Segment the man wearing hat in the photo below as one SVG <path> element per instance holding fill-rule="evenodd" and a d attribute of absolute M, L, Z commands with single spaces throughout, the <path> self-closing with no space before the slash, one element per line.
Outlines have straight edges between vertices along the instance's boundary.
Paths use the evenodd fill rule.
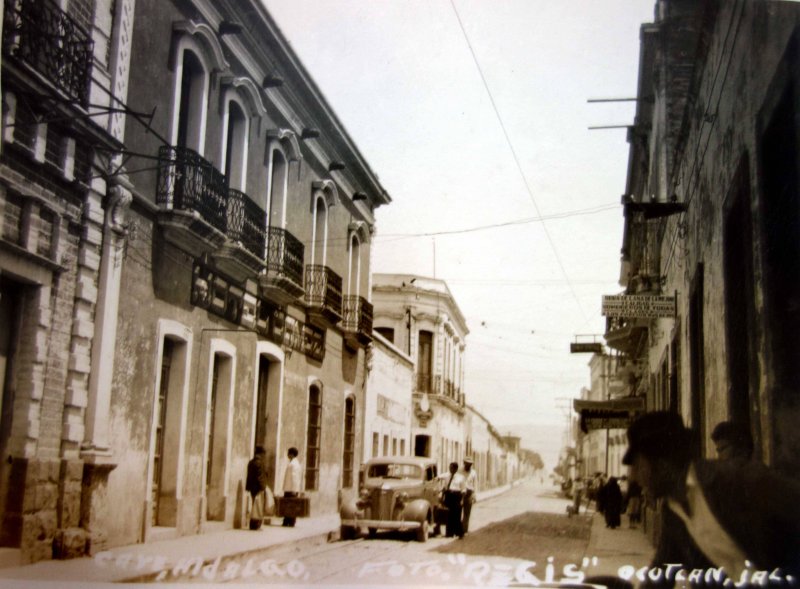
<path fill-rule="evenodd" d="M 649 497 L 663 500 L 661 531 L 655 556 L 651 568 L 661 568 L 660 581 L 647 584 L 672 585 L 675 581 L 675 573 L 667 579 L 668 564 L 686 570 L 720 568 L 735 582 L 755 570 L 770 571 L 780 569 L 783 575 L 793 575 L 796 584 L 800 570 L 800 483 L 781 476 L 757 462 L 706 461 L 693 458 L 691 433 L 677 413 L 658 411 L 645 414 L 635 420 L 628 429 L 628 447 L 622 462 L 631 467 L 631 478 L 639 483 Z"/>
<path fill-rule="evenodd" d="M 462 526 L 462 530 L 464 534 L 468 533 L 471 508 L 475 501 L 475 494 L 477 487 L 477 474 L 473 468 L 473 460 L 471 456 L 467 456 L 463 462 L 465 482 L 465 492 L 463 504 Z"/>

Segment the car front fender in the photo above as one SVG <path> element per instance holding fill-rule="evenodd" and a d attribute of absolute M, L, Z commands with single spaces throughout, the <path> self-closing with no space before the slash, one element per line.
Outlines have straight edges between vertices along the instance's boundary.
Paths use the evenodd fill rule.
<path fill-rule="evenodd" d="M 424 499 L 415 499 L 408 503 L 403 510 L 403 519 L 409 521 L 414 521 L 421 522 L 427 519 L 431 508 L 430 503 Z"/>

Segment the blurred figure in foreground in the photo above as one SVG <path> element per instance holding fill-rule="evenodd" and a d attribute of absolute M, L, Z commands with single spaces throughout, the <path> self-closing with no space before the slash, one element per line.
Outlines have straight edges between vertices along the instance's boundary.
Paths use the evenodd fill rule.
<path fill-rule="evenodd" d="M 754 448 L 754 443 L 749 428 L 743 424 L 730 421 L 723 421 L 716 425 L 711 434 L 712 441 L 714 442 L 717 455 L 719 460 L 750 460 L 752 456 Z"/>
<path fill-rule="evenodd" d="M 755 570 L 772 572 L 779 568 L 784 579 L 791 574 L 796 584 L 800 570 L 800 484 L 777 474 L 758 462 L 695 460 L 691 451 L 692 440 L 679 415 L 671 412 L 658 411 L 642 415 L 628 429 L 628 448 L 622 462 L 631 467 L 631 478 L 639 483 L 650 497 L 663 499 L 661 532 L 652 566 L 665 571 L 671 563 L 687 571 L 722 567 L 726 575 L 735 582 Z M 672 577 L 662 574 L 659 580 L 648 585 L 672 586 L 676 580 L 674 571 Z"/>

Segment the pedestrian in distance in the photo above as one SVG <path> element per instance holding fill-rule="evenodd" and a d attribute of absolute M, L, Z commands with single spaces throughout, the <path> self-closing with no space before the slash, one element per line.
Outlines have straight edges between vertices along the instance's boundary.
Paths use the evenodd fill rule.
<path fill-rule="evenodd" d="M 635 481 L 629 481 L 627 496 L 627 512 L 629 520 L 629 528 L 635 528 L 641 521 L 642 497 L 642 490 L 640 485 Z"/>
<path fill-rule="evenodd" d="M 477 489 L 477 473 L 473 468 L 473 459 L 470 457 L 466 457 L 463 464 L 464 470 L 463 475 L 465 479 L 465 491 L 463 503 L 462 528 L 463 534 L 466 535 L 469 530 L 469 524 L 472 506 L 476 500 L 475 494 Z"/>
<path fill-rule="evenodd" d="M 448 511 L 446 526 L 446 537 L 454 537 L 463 538 L 462 519 L 462 508 L 466 487 L 466 482 L 464 477 L 458 471 L 458 462 L 451 462 L 449 466 L 450 475 L 448 478 L 443 491 L 443 501 Z"/>
<path fill-rule="evenodd" d="M 754 450 L 754 443 L 749 428 L 743 424 L 731 421 L 723 421 L 716 425 L 711 434 L 712 441 L 714 442 L 717 455 L 719 460 L 750 460 Z"/>
<path fill-rule="evenodd" d="M 268 482 L 267 475 L 267 471 L 265 462 L 266 454 L 264 447 L 259 445 L 255 449 L 253 458 L 247 464 L 246 491 L 250 493 L 252 506 L 250 514 L 249 526 L 251 530 L 257 530 L 261 528 L 265 514 L 266 492 Z"/>
<path fill-rule="evenodd" d="M 302 467 L 298 458 L 299 453 L 296 447 L 289 447 L 287 454 L 289 461 L 284 474 L 283 491 L 283 496 L 286 498 L 297 497 L 301 491 L 301 475 Z M 293 517 L 284 517 L 282 526 L 287 527 L 294 527 L 297 519 Z"/>
<path fill-rule="evenodd" d="M 616 477 L 611 477 L 603 487 L 600 492 L 604 508 L 604 516 L 607 528 L 614 529 L 620 526 L 623 498 L 621 490 Z"/>
<path fill-rule="evenodd" d="M 573 505 L 571 510 L 567 510 L 570 517 L 572 514 L 579 515 L 585 489 L 586 489 L 586 484 L 582 478 L 579 477 L 574 480 L 572 487 L 573 499 Z"/>
<path fill-rule="evenodd" d="M 668 566 L 677 563 L 685 570 L 721 568 L 730 582 L 739 583 L 752 571 L 780 571 L 785 586 L 788 575 L 797 580 L 800 570 L 800 483 L 782 476 L 756 461 L 705 461 L 693 457 L 691 432 L 683 425 L 681 417 L 673 412 L 658 411 L 641 415 L 630 426 L 627 433 L 628 447 L 622 462 L 631 467 L 631 475 L 650 497 L 663 500 L 662 519 L 656 552 L 651 567 L 666 571 Z M 676 577 L 663 574 L 659 577 L 649 576 L 649 586 L 673 586 Z"/>

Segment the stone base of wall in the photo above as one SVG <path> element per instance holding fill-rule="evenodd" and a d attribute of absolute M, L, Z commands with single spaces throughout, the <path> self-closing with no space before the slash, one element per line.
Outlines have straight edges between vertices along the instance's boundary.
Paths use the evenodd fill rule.
<path fill-rule="evenodd" d="M 53 558 L 60 559 L 67 559 L 80 557 L 85 555 L 87 551 L 88 535 L 85 529 L 79 528 L 57 529 L 52 546 L 52 552 Z"/>

